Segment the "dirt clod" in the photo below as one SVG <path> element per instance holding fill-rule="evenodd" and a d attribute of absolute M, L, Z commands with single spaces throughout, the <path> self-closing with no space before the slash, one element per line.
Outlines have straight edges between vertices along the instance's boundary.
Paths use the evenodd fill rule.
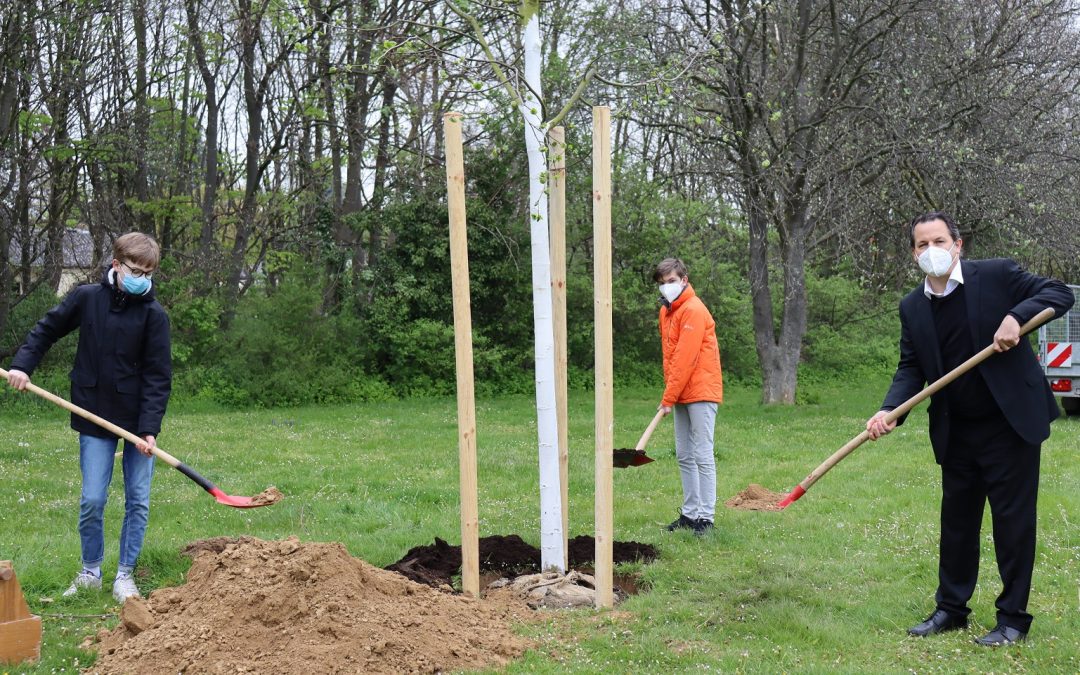
<path fill-rule="evenodd" d="M 138 634 L 131 630 L 126 621 L 100 639 L 93 673 L 260 672 L 291 673 L 384 672 L 432 672 L 497 668 L 519 656 L 532 644 L 509 630 L 514 610 L 498 602 L 478 601 L 438 592 L 354 558 L 339 543 L 304 543 L 292 538 L 276 542 L 243 537 L 237 539 L 219 538 L 187 547 L 195 557 L 183 586 L 155 590 L 143 604 L 153 621 Z"/>
<path fill-rule="evenodd" d="M 154 617 L 147 604 L 146 600 L 140 597 L 131 597 L 126 600 L 121 610 L 120 615 L 121 623 L 126 630 L 133 635 L 137 635 L 152 627 L 155 622 Z"/>
<path fill-rule="evenodd" d="M 283 499 L 284 495 L 274 486 L 270 486 L 252 498 L 251 503 L 254 506 L 263 506 L 275 504 Z"/>
<path fill-rule="evenodd" d="M 747 488 L 725 502 L 726 507 L 743 510 L 774 511 L 780 510 L 778 505 L 780 501 L 784 499 L 785 495 L 772 492 L 757 484 L 750 484 Z"/>

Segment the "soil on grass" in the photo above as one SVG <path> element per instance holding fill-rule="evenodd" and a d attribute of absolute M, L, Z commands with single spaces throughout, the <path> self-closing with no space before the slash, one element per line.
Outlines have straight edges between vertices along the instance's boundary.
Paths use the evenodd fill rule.
<path fill-rule="evenodd" d="M 284 496 L 275 486 L 271 486 L 252 498 L 251 502 L 252 506 L 265 506 L 274 504 L 282 500 Z"/>
<path fill-rule="evenodd" d="M 521 619 L 521 610 L 504 601 L 475 600 L 434 590 L 350 556 L 340 543 L 303 543 L 292 537 L 278 542 L 240 536 L 195 542 L 184 550 L 195 558 L 182 587 L 156 589 L 146 600 L 130 599 L 121 611 L 121 625 L 98 636 L 99 657 L 90 673 L 264 672 L 287 673 L 390 672 L 435 672 L 497 668 L 524 653 L 532 644 L 510 631 L 511 622 Z"/>
<path fill-rule="evenodd" d="M 757 484 L 750 484 L 747 488 L 725 502 L 726 507 L 744 510 L 773 511 L 780 510 L 778 504 L 786 495 L 772 492 Z"/>
<path fill-rule="evenodd" d="M 444 588 L 452 584 L 453 577 L 459 574 L 462 562 L 461 547 L 452 545 L 437 537 L 433 545 L 413 547 L 398 561 L 384 568 L 403 575 L 414 581 L 437 588 Z M 541 572 L 541 553 L 539 549 L 525 542 L 518 535 L 496 536 L 479 538 L 479 566 L 481 572 L 489 572 L 507 578 Z M 615 564 L 635 561 L 650 562 L 657 557 L 657 551 L 652 545 L 635 542 L 613 542 L 613 560 Z M 568 540 L 568 562 L 571 569 L 593 566 L 595 557 L 595 542 L 592 536 L 582 535 Z"/>

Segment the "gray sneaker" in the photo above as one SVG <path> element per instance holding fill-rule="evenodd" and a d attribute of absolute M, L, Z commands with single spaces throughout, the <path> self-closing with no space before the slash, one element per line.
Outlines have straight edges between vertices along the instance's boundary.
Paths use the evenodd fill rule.
<path fill-rule="evenodd" d="M 93 574 L 85 570 L 81 570 L 77 575 L 68 589 L 63 592 L 62 597 L 69 597 L 77 594 L 80 589 L 87 588 L 98 590 L 102 589 L 102 584 L 101 577 Z"/>
<path fill-rule="evenodd" d="M 122 604 L 130 597 L 141 597 L 140 593 L 133 579 L 129 574 L 124 576 L 117 576 L 113 585 L 112 594 L 117 603 Z"/>

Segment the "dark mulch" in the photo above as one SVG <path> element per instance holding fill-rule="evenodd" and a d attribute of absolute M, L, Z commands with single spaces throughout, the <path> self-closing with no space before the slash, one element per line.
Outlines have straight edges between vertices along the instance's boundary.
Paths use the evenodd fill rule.
<path fill-rule="evenodd" d="M 451 585 L 453 577 L 461 572 L 461 548 L 436 537 L 434 545 L 413 547 L 398 561 L 384 568 L 401 574 L 414 581 L 436 587 Z M 504 577 L 512 577 L 540 572 L 541 554 L 539 549 L 525 542 L 518 535 L 496 536 L 479 538 L 479 562 L 481 572 L 495 572 Z M 657 557 L 657 551 L 652 545 L 635 542 L 613 542 L 613 563 L 640 561 L 648 563 Z M 592 536 L 582 535 L 568 540 L 569 568 L 592 567 L 595 556 L 595 541 Z"/>

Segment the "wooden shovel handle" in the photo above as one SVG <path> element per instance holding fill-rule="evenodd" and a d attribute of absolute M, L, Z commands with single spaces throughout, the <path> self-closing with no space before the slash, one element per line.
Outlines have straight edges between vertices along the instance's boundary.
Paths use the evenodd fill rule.
<path fill-rule="evenodd" d="M 885 421 L 892 423 L 924 400 L 937 392 L 985 360 L 996 352 L 992 343 L 952 370 L 926 387 L 893 410 L 886 414 Z M 815 482 L 841 460 L 869 439 L 869 432 L 864 430 L 828 458 L 804 479 L 799 485 L 802 491 L 809 489 Z M 1022 326 L 1019 335 L 1025 335 L 1053 317 L 1055 313 L 1052 308 L 1045 308 Z"/>
<path fill-rule="evenodd" d="M 663 410 L 658 410 L 658 411 L 648 426 L 635 447 L 635 450 L 639 451 L 644 450 L 644 448 L 658 424 L 665 414 Z"/>
<path fill-rule="evenodd" d="M 27 390 L 89 421 L 134 444 L 144 444 L 145 440 L 127 431 L 103 418 L 88 411 L 32 383 L 27 383 Z M 179 460 L 157 447 L 152 447 L 151 450 L 153 454 L 174 468 L 178 468 L 180 464 Z M 7 379 L 9 373 L 0 367 L 0 378 Z"/>

